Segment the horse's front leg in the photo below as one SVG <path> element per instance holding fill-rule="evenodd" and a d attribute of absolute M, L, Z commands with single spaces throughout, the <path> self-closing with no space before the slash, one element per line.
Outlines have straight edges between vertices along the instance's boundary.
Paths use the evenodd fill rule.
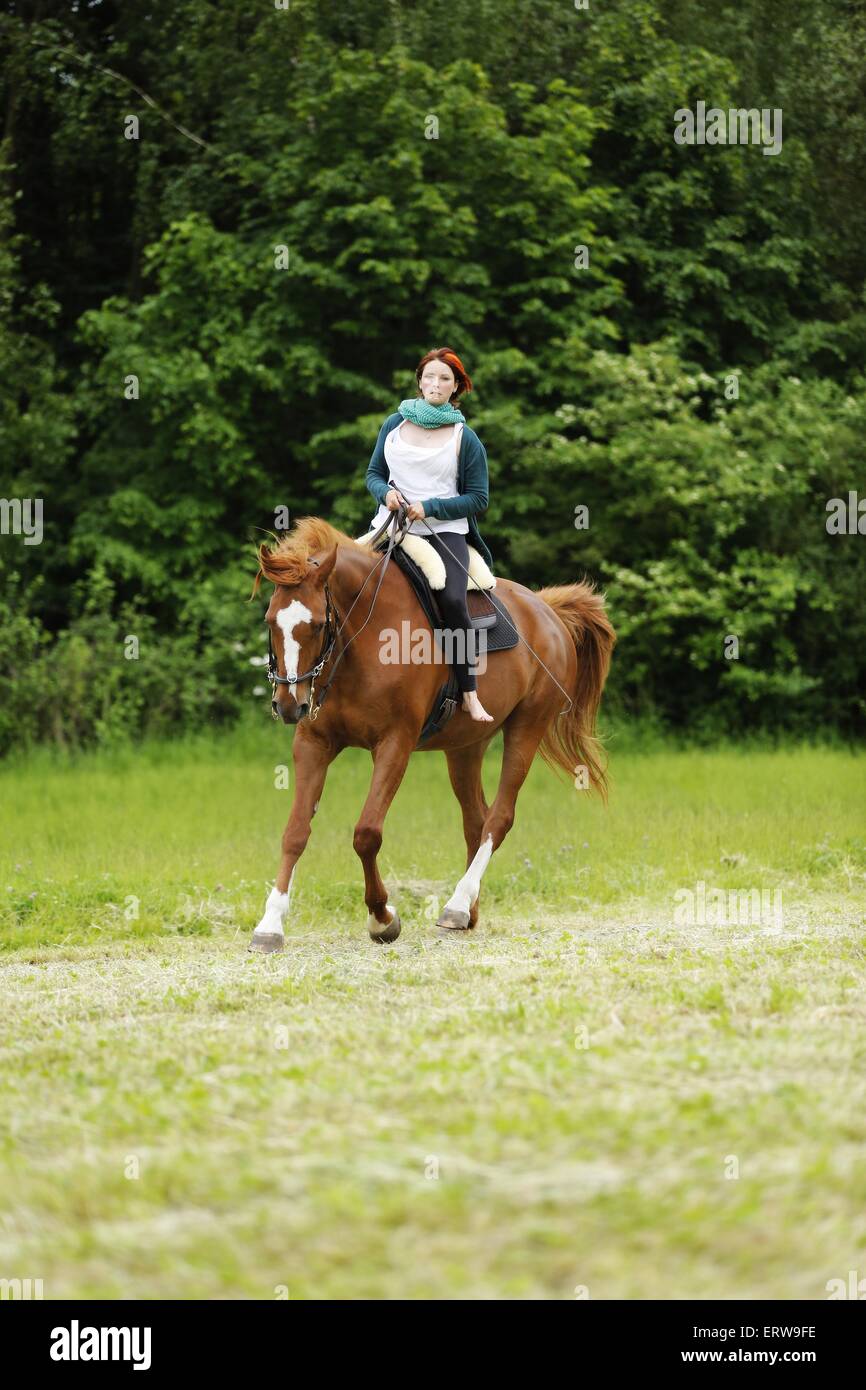
<path fill-rule="evenodd" d="M 473 917 L 472 910 L 479 897 L 482 878 L 494 851 L 498 849 L 514 822 L 517 796 L 528 774 L 546 725 L 538 716 L 516 711 L 506 720 L 504 727 L 504 750 L 498 790 L 493 805 L 485 812 L 479 834 L 479 845 L 455 891 L 442 910 L 437 926 L 449 930 L 464 930 L 474 925 L 477 915 Z"/>
<path fill-rule="evenodd" d="M 388 906 L 387 892 L 378 871 L 377 856 L 381 847 L 384 819 L 404 775 L 415 741 L 412 736 L 401 730 L 389 734 L 373 749 L 374 769 L 370 789 L 355 830 L 353 845 L 362 862 L 365 878 L 365 900 L 368 911 L 368 930 L 372 939 L 379 943 L 393 942 L 399 936 L 401 925 L 397 910 Z"/>
<path fill-rule="evenodd" d="M 308 732 L 301 723 L 296 729 L 293 742 L 293 760 L 295 772 L 295 793 L 291 811 L 282 839 L 282 856 L 275 884 L 267 900 L 264 914 L 253 933 L 249 949 L 265 953 L 283 950 L 285 943 L 285 924 L 290 904 L 290 891 L 295 866 L 308 842 L 312 822 L 324 784 L 328 767 L 339 750 L 322 737 Z"/>

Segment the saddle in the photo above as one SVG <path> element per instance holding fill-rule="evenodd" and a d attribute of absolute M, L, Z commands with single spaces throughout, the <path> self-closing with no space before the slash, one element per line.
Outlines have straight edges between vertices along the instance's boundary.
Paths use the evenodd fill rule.
<path fill-rule="evenodd" d="M 514 648 L 518 640 L 516 625 L 502 600 L 494 596 L 495 578 L 477 550 L 469 545 L 469 573 L 467 581 L 467 605 L 472 627 L 484 631 L 483 645 L 486 653 Z M 405 575 L 419 601 L 435 635 L 447 626 L 435 597 L 435 590 L 444 588 L 446 576 L 444 564 L 435 549 L 421 536 L 408 533 L 393 547 L 392 558 Z M 417 748 L 444 728 L 456 710 L 461 697 L 452 665 L 446 682 L 440 687 L 418 739 Z M 387 548 L 387 535 L 376 540 L 372 531 L 357 539 L 360 544 L 372 543 L 375 550 Z"/>

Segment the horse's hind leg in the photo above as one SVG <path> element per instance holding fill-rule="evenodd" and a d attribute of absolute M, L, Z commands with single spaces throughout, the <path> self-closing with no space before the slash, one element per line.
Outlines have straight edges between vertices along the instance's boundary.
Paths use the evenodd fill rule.
<path fill-rule="evenodd" d="M 298 725 L 293 742 L 293 760 L 295 772 L 295 790 L 292 808 L 282 839 L 282 856 L 275 884 L 267 900 L 264 915 L 256 927 L 249 946 L 249 950 L 267 953 L 282 950 L 285 942 L 284 923 L 289 911 L 291 882 L 295 866 L 309 839 L 312 818 L 316 811 L 328 768 L 339 750 L 319 736 L 308 734 L 303 725 Z"/>
<path fill-rule="evenodd" d="M 482 878 L 492 854 L 500 845 L 513 824 L 517 795 L 529 771 L 548 721 L 535 713 L 523 712 L 518 708 L 503 725 L 504 749 L 499 784 L 494 802 L 485 815 L 480 834 L 480 844 L 466 871 L 443 909 L 437 924 L 441 928 L 464 930 L 475 923 L 471 913 L 478 900 Z"/>
<path fill-rule="evenodd" d="M 365 880 L 365 900 L 368 911 L 367 928 L 372 939 L 380 944 L 395 941 L 402 926 L 397 910 L 388 906 L 386 889 L 378 870 L 377 857 L 381 847 L 384 819 L 401 782 L 415 744 L 415 738 L 401 729 L 382 739 L 373 751 L 374 769 L 369 792 L 354 832 L 353 845 L 363 865 Z"/>
<path fill-rule="evenodd" d="M 484 794 L 482 780 L 482 767 L 484 755 L 491 740 L 487 739 L 466 749 L 445 750 L 451 784 L 461 806 L 464 833 L 467 849 L 467 871 L 480 847 L 484 822 L 489 810 Z M 469 926 L 474 927 L 477 923 L 480 899 L 476 896 L 469 909 Z"/>

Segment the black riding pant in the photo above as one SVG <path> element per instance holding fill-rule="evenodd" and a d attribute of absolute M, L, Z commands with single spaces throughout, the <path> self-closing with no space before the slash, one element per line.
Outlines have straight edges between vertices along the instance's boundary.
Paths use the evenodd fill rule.
<path fill-rule="evenodd" d="M 458 687 L 461 692 L 476 690 L 475 658 L 477 651 L 477 634 L 470 622 L 467 605 L 467 591 L 469 560 L 467 536 L 463 533 L 449 531 L 425 537 L 440 556 L 445 566 L 446 578 L 445 588 L 434 592 L 441 611 L 444 625 L 456 634 L 453 638 L 445 640 L 444 649 L 446 655 L 453 653 L 456 658 L 453 663 Z"/>

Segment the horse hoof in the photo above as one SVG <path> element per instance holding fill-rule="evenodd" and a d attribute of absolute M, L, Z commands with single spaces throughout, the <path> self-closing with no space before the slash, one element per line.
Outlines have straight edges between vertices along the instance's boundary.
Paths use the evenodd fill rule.
<path fill-rule="evenodd" d="M 285 949 L 285 938 L 281 933 L 273 932 L 253 934 L 248 950 L 252 952 L 267 954 L 281 951 Z"/>
<path fill-rule="evenodd" d="M 378 944 L 389 944 L 396 940 L 400 934 L 402 924 L 396 908 L 387 908 L 393 914 L 390 922 L 384 926 L 378 923 L 375 918 L 371 918 L 372 924 L 368 928 L 371 939 Z"/>
<path fill-rule="evenodd" d="M 456 909 L 445 907 L 438 920 L 437 927 L 446 930 L 467 930 L 470 926 L 470 917 L 468 912 Z"/>

